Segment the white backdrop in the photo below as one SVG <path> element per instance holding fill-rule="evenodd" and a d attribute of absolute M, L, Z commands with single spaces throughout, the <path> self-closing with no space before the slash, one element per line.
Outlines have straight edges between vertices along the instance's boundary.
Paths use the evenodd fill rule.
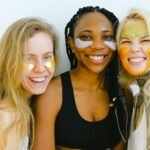
<path fill-rule="evenodd" d="M 58 59 L 60 60 L 59 65 L 60 63 L 57 73 L 60 73 L 65 71 L 69 69 L 69 62 L 67 56 L 65 52 L 64 35 L 64 28 L 66 23 L 78 9 L 80 7 L 86 6 L 89 5 L 104 7 L 109 10 L 113 12 L 121 20 L 127 13 L 130 9 L 134 7 L 143 9 L 148 10 L 150 11 L 150 0 L 0 0 L 0 37 L 1 37 L 6 28 L 13 22 L 18 19 L 22 17 L 33 16 L 37 17 L 41 17 L 45 19 L 54 26 L 57 32 L 59 39 L 59 49 L 58 47 L 61 57 Z"/>

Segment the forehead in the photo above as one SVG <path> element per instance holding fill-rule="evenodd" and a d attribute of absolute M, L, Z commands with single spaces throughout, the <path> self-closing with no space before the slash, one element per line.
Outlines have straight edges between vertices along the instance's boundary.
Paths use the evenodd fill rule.
<path fill-rule="evenodd" d="M 80 31 L 84 30 L 87 30 L 93 27 L 98 27 L 99 29 L 103 28 L 107 28 L 112 29 L 112 24 L 106 17 L 106 16 L 101 13 L 96 12 L 93 12 L 85 14 L 77 21 L 77 23 L 75 27 L 75 32 L 77 29 L 79 33 Z"/>
<path fill-rule="evenodd" d="M 53 52 L 53 42 L 51 36 L 44 32 L 39 32 L 35 34 L 33 36 L 27 40 L 26 48 L 28 53 L 38 54 L 50 52 Z"/>
<path fill-rule="evenodd" d="M 134 37 L 146 34 L 148 33 L 148 31 L 145 21 L 142 19 L 130 19 L 126 21 L 122 29 L 121 35 L 121 39 L 123 37 L 129 36 Z"/>

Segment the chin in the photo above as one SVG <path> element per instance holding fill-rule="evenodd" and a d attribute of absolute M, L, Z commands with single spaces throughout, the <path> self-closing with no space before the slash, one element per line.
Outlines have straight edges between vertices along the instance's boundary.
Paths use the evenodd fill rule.
<path fill-rule="evenodd" d="M 33 90 L 33 88 L 31 92 L 33 95 L 38 95 L 42 94 L 47 90 L 44 88 L 42 89 L 37 89 Z"/>

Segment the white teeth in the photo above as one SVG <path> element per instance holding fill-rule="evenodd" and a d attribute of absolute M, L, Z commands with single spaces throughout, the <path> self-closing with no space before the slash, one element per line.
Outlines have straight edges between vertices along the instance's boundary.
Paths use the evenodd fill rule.
<path fill-rule="evenodd" d="M 129 58 L 129 61 L 135 63 L 142 62 L 146 59 L 142 58 Z"/>
<path fill-rule="evenodd" d="M 89 56 L 89 58 L 95 61 L 99 61 L 104 59 L 104 56 Z"/>
<path fill-rule="evenodd" d="M 45 77 L 39 77 L 37 78 L 33 78 L 30 80 L 37 82 L 41 82 L 45 81 Z"/>

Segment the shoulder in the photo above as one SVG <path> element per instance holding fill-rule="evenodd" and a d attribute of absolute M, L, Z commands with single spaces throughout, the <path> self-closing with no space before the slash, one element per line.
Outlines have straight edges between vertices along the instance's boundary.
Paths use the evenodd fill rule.
<path fill-rule="evenodd" d="M 43 115 L 48 114 L 47 116 L 53 115 L 57 115 L 61 107 L 62 97 L 62 92 L 61 81 L 60 76 L 56 76 L 58 77 L 53 78 L 50 82 L 45 93 L 36 97 L 35 100 L 36 101 L 35 104 L 35 112 L 43 116 Z"/>
<path fill-rule="evenodd" d="M 0 129 L 4 129 L 8 127 L 10 125 L 15 121 L 15 117 L 16 113 L 15 113 L 14 109 L 9 108 L 5 109 L 7 108 L 3 108 L 3 105 L 2 108 L 0 104 Z"/>

